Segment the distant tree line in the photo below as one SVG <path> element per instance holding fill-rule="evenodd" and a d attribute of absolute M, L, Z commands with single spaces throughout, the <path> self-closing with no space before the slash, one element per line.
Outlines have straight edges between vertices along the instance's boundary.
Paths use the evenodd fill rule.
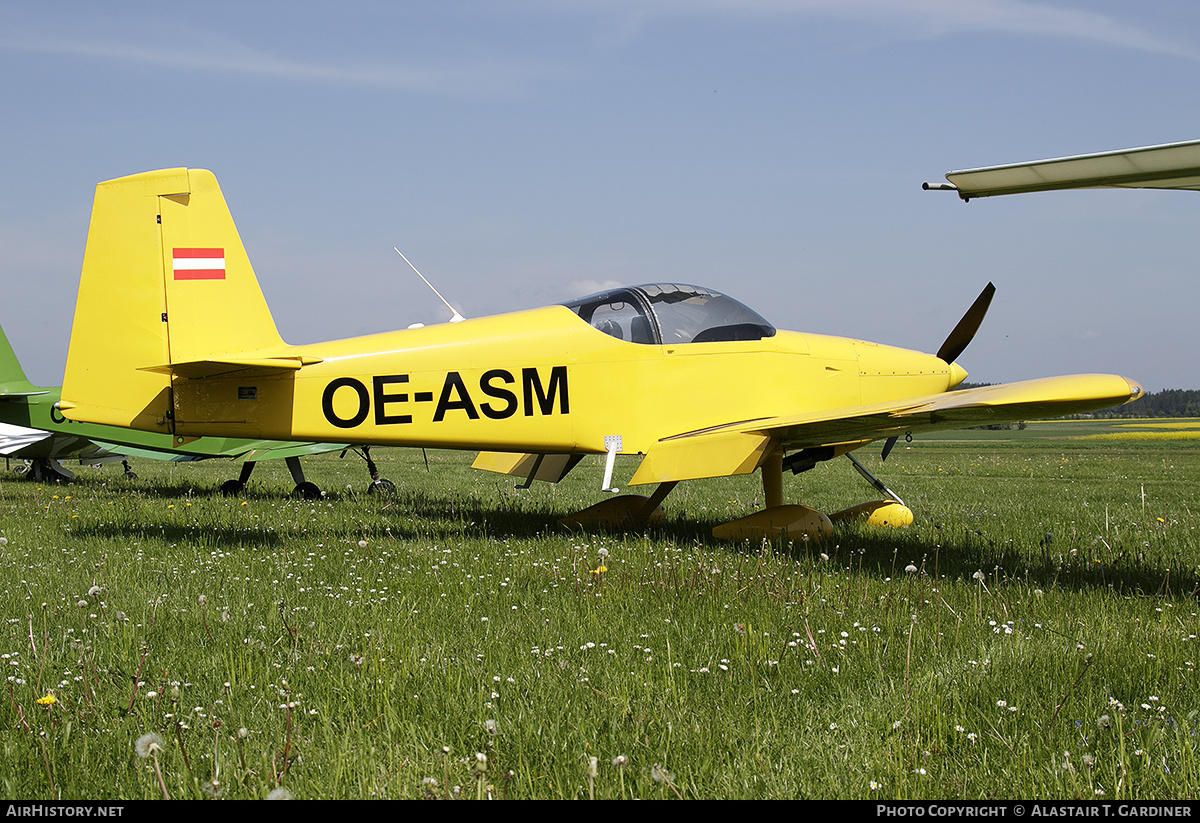
<path fill-rule="evenodd" d="M 1150 392 L 1137 400 L 1125 405 L 1097 412 L 1094 416 L 1100 418 L 1191 417 L 1200 417 L 1200 390 L 1169 389 L 1156 392 Z"/>

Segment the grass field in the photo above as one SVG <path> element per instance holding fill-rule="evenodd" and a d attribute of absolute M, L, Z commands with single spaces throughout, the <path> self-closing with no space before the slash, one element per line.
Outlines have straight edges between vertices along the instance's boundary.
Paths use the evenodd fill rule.
<path fill-rule="evenodd" d="M 138 461 L 136 482 L 111 467 L 84 469 L 69 487 L 0 480 L 0 654 L 7 692 L 0 710 L 0 791 L 9 799 L 261 798 L 276 790 L 297 798 L 1137 798 L 1194 798 L 1200 791 L 1197 593 L 1200 589 L 1200 421 L 1066 421 L 1017 430 L 957 432 L 900 443 L 884 465 L 875 447 L 862 459 L 915 510 L 917 524 L 900 531 L 844 530 L 822 544 L 791 546 L 721 544 L 708 536 L 712 526 L 753 510 L 763 499 L 757 476 L 682 484 L 667 500 L 665 525 L 631 533 L 570 534 L 555 520 L 599 500 L 601 466 L 587 459 L 562 484 L 517 491 L 511 479 L 471 471 L 467 454 L 410 450 L 376 450 L 373 455 L 400 492 L 392 499 L 366 495 L 362 461 L 326 456 L 305 460 L 306 471 L 328 494 L 322 501 L 296 502 L 283 465 L 260 465 L 245 497 L 225 499 L 215 489 L 238 471 L 229 461 L 186 465 Z M 833 511 L 877 496 L 843 459 L 785 480 L 785 499 Z M 617 483 L 627 480 L 636 464 L 619 460 Z"/>

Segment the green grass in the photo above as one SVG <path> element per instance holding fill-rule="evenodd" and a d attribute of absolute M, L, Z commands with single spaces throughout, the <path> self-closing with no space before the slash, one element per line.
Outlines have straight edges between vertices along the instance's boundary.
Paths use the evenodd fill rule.
<path fill-rule="evenodd" d="M 0 790 L 8 798 L 260 798 L 280 786 L 295 797 L 702 798 L 1189 798 L 1200 792 L 1197 592 L 1200 588 L 1200 440 L 1083 440 L 1013 435 L 1043 430 L 1037 423 L 1024 430 L 902 442 L 883 465 L 875 448 L 864 459 L 916 512 L 917 524 L 900 531 L 843 530 L 822 545 L 727 545 L 708 536 L 712 526 L 753 510 L 763 499 L 757 476 L 682 484 L 667 500 L 667 523 L 638 533 L 570 534 L 557 529 L 556 519 L 599 500 L 600 465 L 587 459 L 562 484 L 515 491 L 512 479 L 470 471 L 466 454 L 411 450 L 378 450 L 372 454 L 401 491 L 392 500 L 366 495 L 362 463 L 327 456 L 305 460 L 306 472 L 329 494 L 317 502 L 291 501 L 285 467 L 261 464 L 246 496 L 226 499 L 215 491 L 236 464 L 138 464 L 139 481 L 124 481 L 112 467 L 87 470 L 70 487 L 0 481 L 0 659 L 7 677 L 0 712 Z M 786 499 L 832 512 L 874 496 L 845 460 L 785 480 Z M 1056 423 L 1080 435 L 1113 432 L 1130 421 Z M 134 742 L 153 731 L 163 751 L 141 759 Z M 635 463 L 619 461 L 618 482 L 628 480 Z"/>

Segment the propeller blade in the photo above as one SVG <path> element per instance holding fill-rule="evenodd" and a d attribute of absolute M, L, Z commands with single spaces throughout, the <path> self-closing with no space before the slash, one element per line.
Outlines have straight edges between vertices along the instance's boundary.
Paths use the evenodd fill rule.
<path fill-rule="evenodd" d="M 936 356 L 948 364 L 954 362 L 967 347 L 980 327 L 996 289 L 990 281 L 943 343 Z"/>

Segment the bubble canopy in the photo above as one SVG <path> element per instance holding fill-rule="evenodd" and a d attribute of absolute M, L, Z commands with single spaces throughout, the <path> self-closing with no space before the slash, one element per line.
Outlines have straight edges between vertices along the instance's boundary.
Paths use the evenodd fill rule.
<path fill-rule="evenodd" d="M 757 340 L 774 336 L 777 330 L 756 312 L 734 299 L 712 290 L 682 284 L 649 284 L 614 289 L 586 296 L 563 304 L 595 328 L 618 339 L 641 344 L 672 344 Z"/>

